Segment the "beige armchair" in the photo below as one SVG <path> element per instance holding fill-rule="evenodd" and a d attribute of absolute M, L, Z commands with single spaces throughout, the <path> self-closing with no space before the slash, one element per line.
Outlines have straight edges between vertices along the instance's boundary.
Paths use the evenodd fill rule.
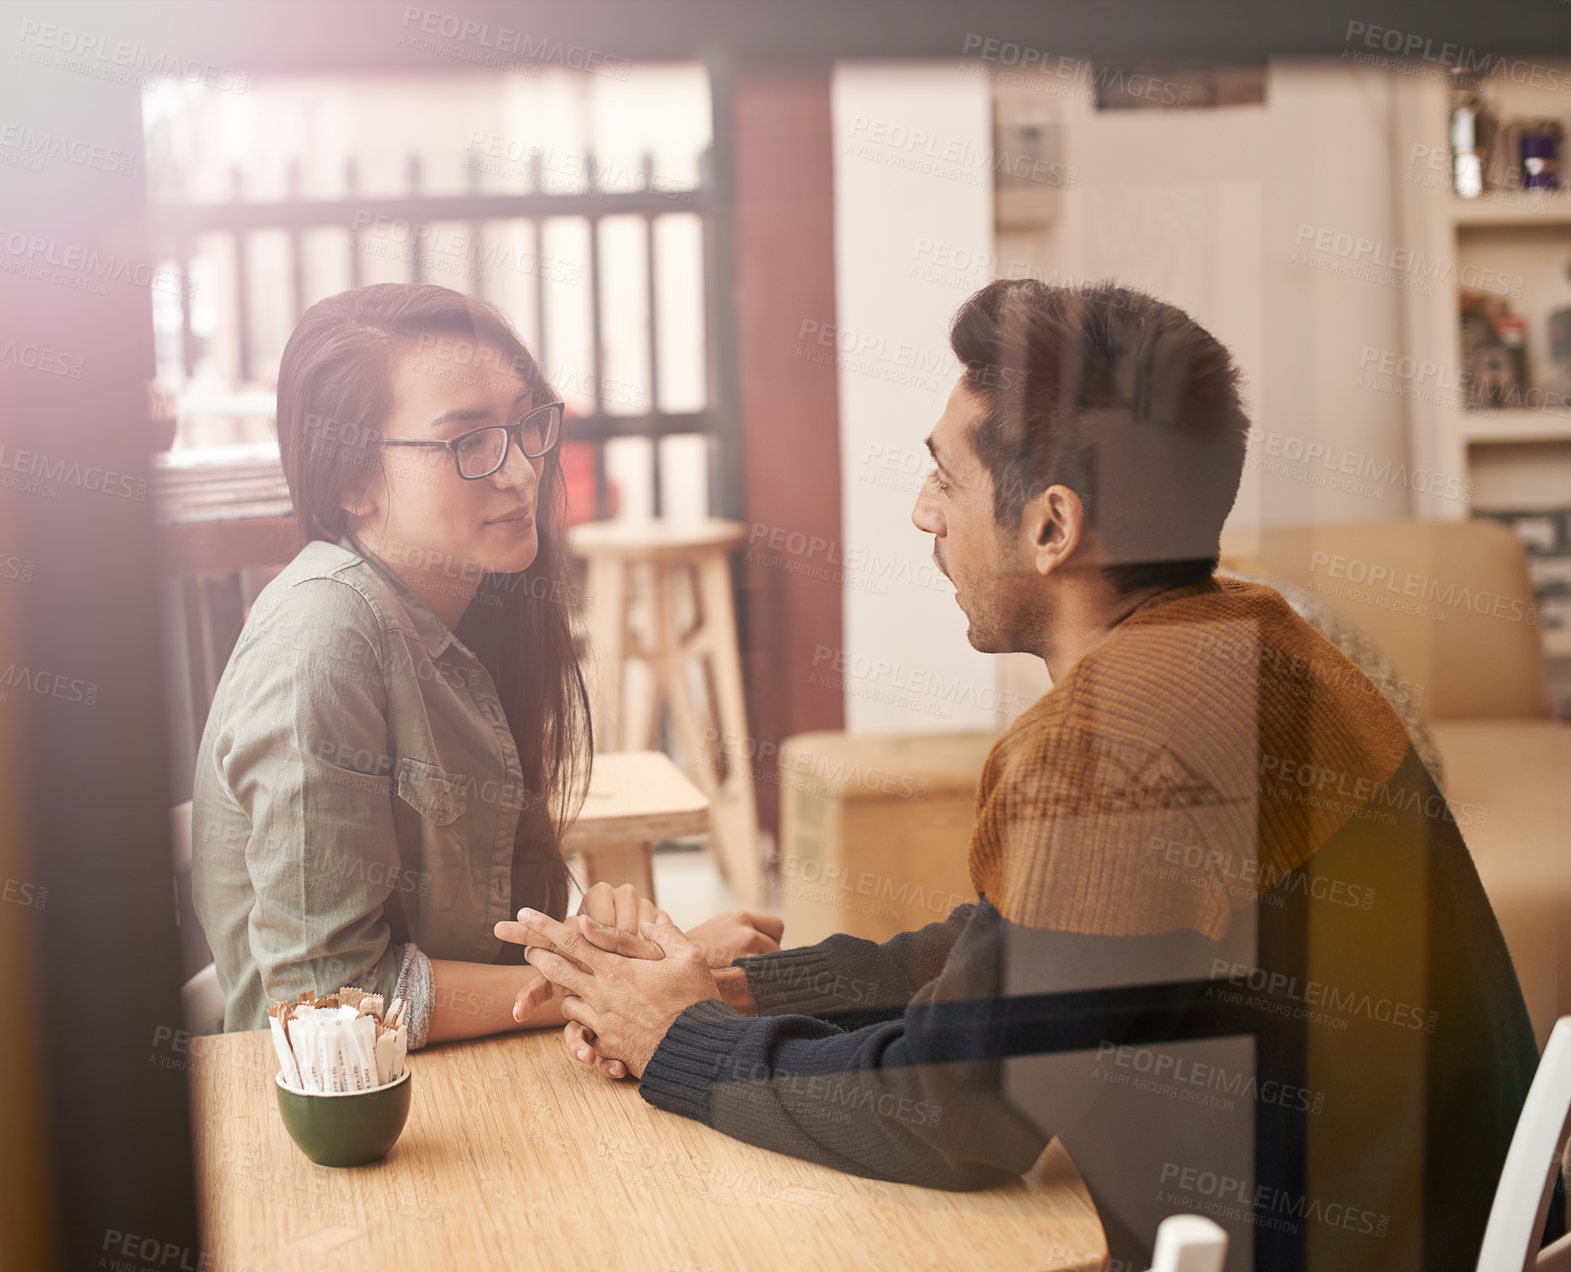
<path fill-rule="evenodd" d="M 1524 547 L 1507 529 L 1492 520 L 1440 521 L 1410 520 L 1276 528 L 1225 540 L 1223 566 L 1287 580 L 1311 591 L 1376 641 L 1408 682 L 1423 689 L 1422 708 L 1443 757 L 1446 793 L 1454 809 L 1470 804 L 1481 813 L 1468 819 L 1463 834 L 1507 940 L 1541 1048 L 1558 1016 L 1571 1014 L 1571 725 L 1550 718 L 1544 662 Z"/>

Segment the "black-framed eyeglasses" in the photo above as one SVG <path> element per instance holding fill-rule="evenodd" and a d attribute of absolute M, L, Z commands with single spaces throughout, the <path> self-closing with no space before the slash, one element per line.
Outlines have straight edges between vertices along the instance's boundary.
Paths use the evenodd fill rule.
<path fill-rule="evenodd" d="M 425 440 L 381 439 L 378 445 L 447 449 L 453 456 L 459 476 L 466 480 L 482 479 L 500 470 L 506 462 L 510 442 L 517 445 L 525 457 L 530 459 L 542 457 L 555 447 L 560 438 L 564 403 L 556 400 L 534 409 L 510 424 L 484 426 L 449 440 Z"/>

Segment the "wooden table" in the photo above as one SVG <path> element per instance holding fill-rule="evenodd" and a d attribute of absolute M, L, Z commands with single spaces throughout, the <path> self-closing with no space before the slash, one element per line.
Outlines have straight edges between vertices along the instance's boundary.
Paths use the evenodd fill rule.
<path fill-rule="evenodd" d="M 300 1153 L 283 1128 L 271 1084 L 277 1063 L 265 1030 L 192 1040 L 193 1116 L 206 1240 L 216 1268 L 360 1270 L 557 1269 L 727 1272 L 788 1267 L 794 1272 L 875 1272 L 879 1269 L 1093 1270 L 1101 1267 L 1106 1249 L 1099 1221 L 1073 1165 L 1055 1140 L 1028 1176 L 1001 1189 L 952 1193 L 868 1180 L 742 1143 L 642 1101 L 633 1082 L 611 1083 L 570 1063 L 555 1029 L 427 1049 L 412 1056 L 413 1106 L 403 1137 L 384 1161 L 352 1170 L 317 1167 Z"/>
<path fill-rule="evenodd" d="M 631 883 L 649 900 L 654 901 L 653 846 L 658 841 L 705 833 L 709 828 L 709 800 L 666 755 L 657 751 L 600 753 L 595 756 L 586 797 L 580 816 L 564 837 L 563 849 L 583 857 L 587 882 Z"/>

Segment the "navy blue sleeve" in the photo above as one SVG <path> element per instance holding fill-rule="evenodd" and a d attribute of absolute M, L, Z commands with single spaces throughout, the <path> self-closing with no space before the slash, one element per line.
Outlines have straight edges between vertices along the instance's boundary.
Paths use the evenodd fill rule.
<path fill-rule="evenodd" d="M 747 1017 L 714 1000 L 693 1004 L 675 1021 L 642 1077 L 640 1092 L 652 1104 L 704 1122 L 736 1138 L 865 1176 L 956 1190 L 990 1187 L 1029 1170 L 1049 1139 L 1000 1094 L 996 1061 L 977 1054 L 977 1039 L 994 1035 L 1010 1004 L 999 995 L 1005 922 L 986 902 L 882 946 L 863 941 L 852 959 L 824 957 L 821 971 L 846 978 L 820 1000 L 850 1006 L 837 1021 L 800 1014 Z M 894 1018 L 855 1027 L 865 995 L 907 987 L 915 975 L 927 978 Z"/>
<path fill-rule="evenodd" d="M 835 1019 L 841 1025 L 899 1014 L 915 993 L 941 973 L 950 952 L 978 908 L 972 903 L 958 906 L 946 919 L 899 935 L 882 944 L 843 934 L 834 935 L 816 945 L 738 959 L 732 964 L 743 968 L 760 1016 L 799 1014 Z"/>

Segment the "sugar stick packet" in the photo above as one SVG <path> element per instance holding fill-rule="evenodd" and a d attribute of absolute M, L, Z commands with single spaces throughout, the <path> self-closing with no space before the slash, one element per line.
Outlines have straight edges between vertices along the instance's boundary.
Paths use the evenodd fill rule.
<path fill-rule="evenodd" d="M 407 1028 L 402 1020 L 403 1002 L 397 998 L 384 1017 L 382 995 L 367 994 L 357 987 L 346 987 L 318 999 L 313 990 L 304 992 L 294 1004 L 274 1001 L 268 1011 L 269 1029 L 285 1084 L 294 1089 L 316 1093 L 344 1093 L 373 1090 L 403 1076 L 407 1051 Z"/>

